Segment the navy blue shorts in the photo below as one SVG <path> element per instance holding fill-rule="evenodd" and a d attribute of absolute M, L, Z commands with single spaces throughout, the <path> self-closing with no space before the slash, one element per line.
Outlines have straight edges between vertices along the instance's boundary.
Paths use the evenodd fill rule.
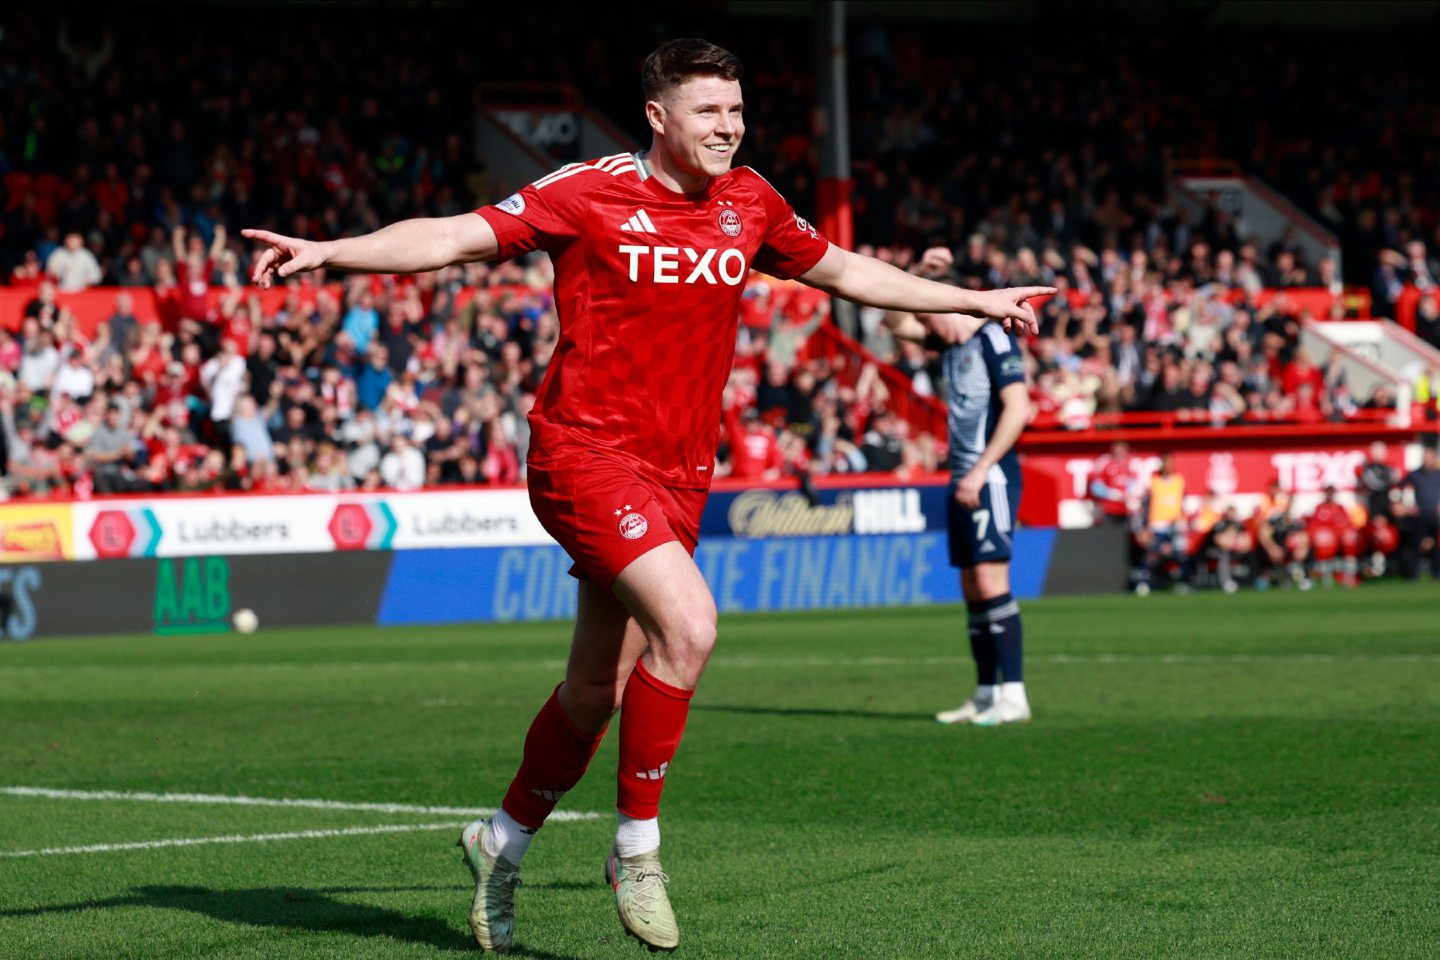
<path fill-rule="evenodd" d="M 1021 495 L 1021 486 L 1017 479 L 1009 480 L 997 470 L 996 475 L 981 487 L 979 506 L 973 510 L 960 505 L 954 498 L 955 484 L 950 485 L 947 505 L 949 550 L 951 566 L 969 569 L 980 563 L 1007 562 L 1011 559 L 1012 535 Z"/>

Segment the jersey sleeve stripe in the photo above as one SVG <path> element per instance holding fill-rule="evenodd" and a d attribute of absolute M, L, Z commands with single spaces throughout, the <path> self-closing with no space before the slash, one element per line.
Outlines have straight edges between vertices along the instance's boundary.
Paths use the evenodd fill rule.
<path fill-rule="evenodd" d="M 597 168 L 608 172 L 615 167 L 625 162 L 633 162 L 633 155 L 626 153 L 603 158 L 593 165 Z"/>
<path fill-rule="evenodd" d="M 588 169 L 600 170 L 624 161 L 634 159 L 630 154 L 618 154 L 598 159 L 589 163 L 576 162 L 567 164 L 555 171 L 536 180 L 532 185 L 538 188 L 546 185 L 562 176 Z"/>
<path fill-rule="evenodd" d="M 545 185 L 549 182 L 562 174 L 573 171 L 584 166 L 584 164 L 578 163 L 567 163 L 557 170 L 543 176 L 532 183 L 532 185 L 538 188 Z"/>
<path fill-rule="evenodd" d="M 1010 351 L 1010 338 L 1000 327 L 993 323 L 987 323 L 981 328 L 989 340 L 992 348 L 999 355 Z"/>
<path fill-rule="evenodd" d="M 536 181 L 532 186 L 537 189 L 549 186 L 559 181 L 578 174 L 589 172 L 604 172 L 614 176 L 635 169 L 633 159 L 628 163 L 620 163 L 603 170 L 594 165 L 586 164 L 575 164 L 562 168 L 558 171 Z"/>

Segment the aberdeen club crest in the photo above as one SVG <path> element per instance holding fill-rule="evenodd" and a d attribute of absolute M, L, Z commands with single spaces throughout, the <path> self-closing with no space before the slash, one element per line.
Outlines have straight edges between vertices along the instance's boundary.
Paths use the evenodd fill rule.
<path fill-rule="evenodd" d="M 615 514 L 618 518 L 618 531 L 625 540 L 637 540 L 645 536 L 648 531 L 648 521 L 644 515 L 638 512 L 632 512 L 631 504 L 626 504 L 622 510 L 616 510 Z"/>
<path fill-rule="evenodd" d="M 742 231 L 742 224 L 739 214 L 734 210 L 728 207 L 721 210 L 718 215 L 718 224 L 720 229 L 727 237 L 736 238 Z"/>

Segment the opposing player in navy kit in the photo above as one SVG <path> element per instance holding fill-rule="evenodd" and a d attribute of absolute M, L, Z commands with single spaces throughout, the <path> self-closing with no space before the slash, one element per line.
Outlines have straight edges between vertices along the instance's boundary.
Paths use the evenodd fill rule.
<path fill-rule="evenodd" d="M 984 726 L 1030 720 L 1031 712 L 1023 680 L 1022 627 L 1018 605 L 1011 593 L 1009 573 L 1013 531 L 1021 494 L 1021 478 L 1015 445 L 1031 413 L 1023 359 L 1016 339 L 1001 326 L 983 319 L 956 317 L 965 333 L 948 343 L 937 340 L 931 326 L 914 315 L 891 313 L 886 320 L 895 336 L 922 341 L 942 351 L 942 367 L 947 390 L 948 458 L 952 479 L 948 510 L 950 562 L 958 568 L 969 613 L 969 639 L 978 672 L 975 693 L 960 706 L 935 715 L 944 724 L 967 723 Z"/>

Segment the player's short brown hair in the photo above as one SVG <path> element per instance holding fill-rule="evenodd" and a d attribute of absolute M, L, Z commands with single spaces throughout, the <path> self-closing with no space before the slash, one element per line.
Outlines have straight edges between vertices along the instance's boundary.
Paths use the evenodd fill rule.
<path fill-rule="evenodd" d="M 743 75 L 743 64 L 734 54 L 708 41 L 690 38 L 673 40 L 661 45 L 647 57 L 642 68 L 642 85 L 646 102 L 659 100 L 668 92 L 693 76 L 715 76 L 725 80 L 738 81 Z"/>

